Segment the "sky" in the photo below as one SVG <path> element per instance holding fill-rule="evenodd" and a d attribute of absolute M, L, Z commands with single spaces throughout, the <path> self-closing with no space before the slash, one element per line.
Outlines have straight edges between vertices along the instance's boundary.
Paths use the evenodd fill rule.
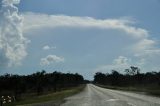
<path fill-rule="evenodd" d="M 160 55 L 160 14 L 159 12 L 160 8 L 160 0 L 123 0 L 119 1 L 115 0 L 0 0 L 0 75 L 7 73 L 25 75 L 37 72 L 44 69 L 48 72 L 58 71 L 63 72 L 80 73 L 87 79 L 93 79 L 93 75 L 97 72 L 109 73 L 113 69 L 123 73 L 125 69 L 131 66 L 136 66 L 140 68 L 141 72 L 160 71 L 160 59 L 158 58 Z"/>

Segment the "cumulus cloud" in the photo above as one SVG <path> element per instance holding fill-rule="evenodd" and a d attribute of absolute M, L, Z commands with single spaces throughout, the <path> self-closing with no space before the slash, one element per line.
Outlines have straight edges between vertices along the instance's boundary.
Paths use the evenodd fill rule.
<path fill-rule="evenodd" d="M 135 62 L 133 59 L 123 56 L 119 56 L 119 57 L 113 60 L 111 64 L 101 65 L 94 69 L 96 70 L 93 71 L 98 72 L 110 72 L 111 70 L 115 70 L 119 71 L 123 73 L 125 69 L 129 68 L 131 66 L 135 66 L 139 67 L 142 71 L 155 71 L 159 70 L 159 66 L 156 66 L 158 65 L 154 63 L 153 65 L 150 61 L 149 62 L 147 57 L 145 58 L 138 58 Z"/>
<path fill-rule="evenodd" d="M 139 57 L 150 56 L 156 55 L 157 57 L 158 53 L 160 56 L 160 49 L 156 47 L 157 42 L 153 40 L 149 39 L 143 39 L 141 40 L 135 44 L 134 44 L 132 49 L 134 49 L 132 50 L 136 52 L 135 55 L 135 56 Z"/>
<path fill-rule="evenodd" d="M 13 4 L 17 4 L 21 1 L 19 0 L 2 0 L 0 4 L 2 4 L 0 12 L 0 61 L 1 59 L 0 63 L 1 67 L 5 66 L 9 67 L 10 66 L 21 64 L 21 60 L 25 58 L 27 54 L 26 49 L 27 44 L 29 41 L 24 37 L 22 32 L 23 22 L 23 18 L 22 16 L 18 14 L 18 8 Z"/>
<path fill-rule="evenodd" d="M 56 47 L 55 46 L 51 47 L 51 46 L 46 45 L 41 49 L 46 50 L 56 49 Z"/>
<path fill-rule="evenodd" d="M 42 66 L 49 65 L 53 63 L 55 63 L 64 62 L 64 58 L 63 57 L 59 57 L 55 55 L 50 55 L 46 56 L 46 57 L 41 59 L 40 64 Z"/>
<path fill-rule="evenodd" d="M 127 68 L 129 68 L 132 64 L 131 63 L 131 59 L 126 58 L 128 57 L 123 56 L 119 56 L 118 58 L 113 60 L 112 64 L 104 65 L 100 66 L 94 70 L 97 72 L 97 71 L 106 72 L 113 70 L 123 71 Z"/>
<path fill-rule="evenodd" d="M 127 59 L 129 58 L 122 56 L 120 56 L 112 62 L 117 65 L 127 65 L 129 63 L 130 59 Z"/>

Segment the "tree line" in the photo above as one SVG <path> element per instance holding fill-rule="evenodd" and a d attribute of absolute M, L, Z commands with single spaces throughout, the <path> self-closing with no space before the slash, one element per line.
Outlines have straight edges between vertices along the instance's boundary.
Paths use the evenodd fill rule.
<path fill-rule="evenodd" d="M 97 72 L 94 76 L 94 80 L 93 82 L 97 84 L 107 85 L 112 86 L 119 86 L 123 87 L 130 86 L 136 86 L 134 87 L 139 86 L 139 87 L 142 86 L 151 87 L 153 88 L 160 87 L 160 72 L 151 72 L 141 73 L 139 68 L 134 66 L 132 66 L 128 69 L 125 69 L 123 74 L 118 72 L 119 71 L 113 70 L 112 69 L 111 73 L 105 73 Z"/>
<path fill-rule="evenodd" d="M 14 95 L 16 99 L 20 99 L 21 94 L 34 93 L 38 95 L 40 95 L 44 93 L 42 92 L 52 91 L 56 92 L 70 87 L 74 87 L 79 85 L 85 82 L 83 76 L 77 73 L 74 74 L 70 73 L 66 73 L 56 72 L 56 71 L 52 73 L 46 73 L 46 71 L 42 70 L 44 71 L 34 73 L 30 75 L 13 75 L 9 74 L 1 75 L 0 78 L 0 95 Z"/>

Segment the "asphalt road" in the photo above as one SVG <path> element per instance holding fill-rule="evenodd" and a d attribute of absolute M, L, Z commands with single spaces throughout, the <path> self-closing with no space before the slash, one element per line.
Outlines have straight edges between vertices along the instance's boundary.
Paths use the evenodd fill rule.
<path fill-rule="evenodd" d="M 116 90 L 105 89 L 91 84 L 88 84 L 83 92 L 80 93 L 71 97 L 66 98 L 66 102 L 61 106 L 160 106 L 160 98 L 156 97 L 154 97 L 146 95 L 140 94 L 129 92 L 120 91 Z"/>

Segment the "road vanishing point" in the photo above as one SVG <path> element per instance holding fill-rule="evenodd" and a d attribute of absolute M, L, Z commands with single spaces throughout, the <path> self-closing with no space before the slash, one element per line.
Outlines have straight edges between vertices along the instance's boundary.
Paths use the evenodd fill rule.
<path fill-rule="evenodd" d="M 92 84 L 87 84 L 86 88 L 80 93 L 73 96 L 69 97 L 65 99 L 67 101 L 61 106 L 160 106 L 160 98 L 143 94 L 133 93 L 134 92 L 129 92 L 114 90 L 107 89 L 96 86 Z"/>

